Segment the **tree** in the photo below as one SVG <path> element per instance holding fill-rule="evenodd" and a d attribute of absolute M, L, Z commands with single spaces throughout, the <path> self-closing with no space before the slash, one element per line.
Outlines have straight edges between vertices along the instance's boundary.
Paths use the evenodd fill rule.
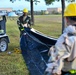
<path fill-rule="evenodd" d="M 63 17 L 64 13 L 65 3 L 65 1 L 72 2 L 74 2 L 76 0 L 61 0 L 62 10 L 62 34 L 65 27 L 65 26 L 64 15 Z M 59 0 L 45 0 L 46 5 L 50 5 L 51 4 L 55 1 L 61 1 Z"/>
<path fill-rule="evenodd" d="M 36 5 L 38 1 L 39 2 L 38 0 L 24 0 L 30 2 L 31 14 L 32 25 L 34 25 L 34 16 L 33 11 L 34 11 L 33 7 L 33 3 L 34 1 Z M 9 0 L 13 3 L 17 0 Z M 19 0 L 19 1 L 20 1 L 21 0 Z"/>

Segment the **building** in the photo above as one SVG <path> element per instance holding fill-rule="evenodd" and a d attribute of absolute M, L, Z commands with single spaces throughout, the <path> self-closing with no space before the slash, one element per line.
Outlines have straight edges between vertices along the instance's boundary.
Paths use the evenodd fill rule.
<path fill-rule="evenodd" d="M 47 11 L 52 14 L 53 13 L 61 13 L 62 12 L 62 8 L 47 8 Z"/>
<path fill-rule="evenodd" d="M 14 10 L 11 8 L 0 8 L 0 11 L 12 12 Z"/>

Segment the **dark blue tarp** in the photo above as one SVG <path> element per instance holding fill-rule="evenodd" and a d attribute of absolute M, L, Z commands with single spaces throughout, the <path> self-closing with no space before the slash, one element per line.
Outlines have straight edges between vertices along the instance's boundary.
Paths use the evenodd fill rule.
<path fill-rule="evenodd" d="M 23 54 L 24 59 L 29 70 L 31 75 L 44 75 L 44 72 L 46 68 L 46 64 L 48 59 L 48 51 L 50 47 L 52 45 L 54 44 L 55 44 L 56 40 L 52 40 L 43 36 L 40 35 L 32 32 L 30 29 L 28 30 L 25 29 L 25 31 L 23 35 L 21 37 L 20 41 L 20 45 L 22 52 L 22 56 Z M 45 41 L 49 43 L 43 43 L 45 42 L 43 41 Z M 54 43 L 52 44 L 51 43 L 52 41 Z M 44 38 L 44 40 L 41 39 Z M 46 38 L 48 40 L 46 41 Z M 50 40 L 49 41 L 49 42 L 47 41 Z M 50 46 L 49 44 L 50 44 L 51 44 Z"/>
<path fill-rule="evenodd" d="M 48 55 L 49 48 L 53 45 L 55 45 L 56 41 L 56 39 L 50 37 L 50 38 L 36 31 L 32 32 L 34 31 L 30 31 L 32 30 L 28 28 L 25 28 L 25 30 L 23 34 L 20 39 L 20 45 L 22 52 L 22 54 L 27 66 L 30 73 L 30 75 L 44 75 L 44 71 L 45 71 L 48 58 L 49 58 Z M 63 72 L 62 70 L 62 75 L 76 75 L 76 74 L 71 74 L 68 72 Z"/>

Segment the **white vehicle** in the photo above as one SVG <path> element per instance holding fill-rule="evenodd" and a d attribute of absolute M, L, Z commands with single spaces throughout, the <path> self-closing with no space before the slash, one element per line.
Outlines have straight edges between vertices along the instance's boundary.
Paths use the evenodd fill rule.
<path fill-rule="evenodd" d="M 3 52 L 7 50 L 8 48 L 9 38 L 7 34 L 6 33 L 6 16 L 4 14 L 0 14 L 0 52 Z"/>

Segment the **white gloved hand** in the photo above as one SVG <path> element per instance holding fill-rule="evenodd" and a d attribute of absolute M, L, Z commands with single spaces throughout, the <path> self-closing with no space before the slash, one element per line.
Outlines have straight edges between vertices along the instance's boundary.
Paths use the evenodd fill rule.
<path fill-rule="evenodd" d="M 27 24 L 28 23 L 24 24 L 23 23 L 23 27 L 28 27 Z"/>

